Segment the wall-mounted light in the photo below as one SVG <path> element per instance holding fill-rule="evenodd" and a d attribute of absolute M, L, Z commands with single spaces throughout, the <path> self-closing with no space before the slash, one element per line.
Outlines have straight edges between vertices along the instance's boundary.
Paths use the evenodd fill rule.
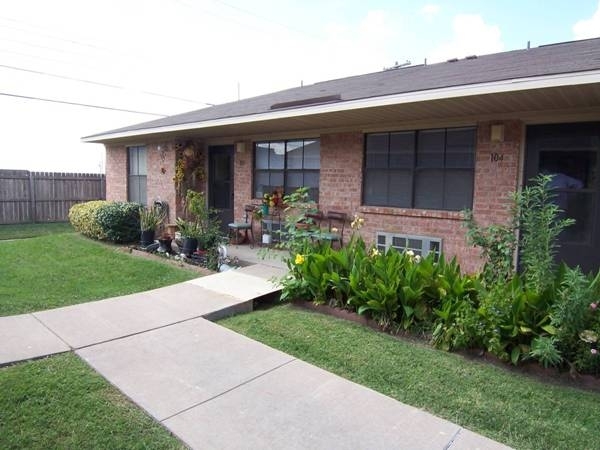
<path fill-rule="evenodd" d="M 490 141 L 493 142 L 504 142 L 504 124 L 492 124 L 490 130 Z"/>
<path fill-rule="evenodd" d="M 245 152 L 246 147 L 245 142 L 241 141 L 235 143 L 235 147 L 236 153 L 238 153 L 240 154 Z"/>
<path fill-rule="evenodd" d="M 185 157 L 190 158 L 193 156 L 194 156 L 194 148 L 193 144 L 189 144 L 184 148 L 183 153 Z"/>

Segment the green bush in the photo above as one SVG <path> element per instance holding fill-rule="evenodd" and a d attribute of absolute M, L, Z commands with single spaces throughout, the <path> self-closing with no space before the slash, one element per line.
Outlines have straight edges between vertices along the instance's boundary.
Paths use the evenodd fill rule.
<path fill-rule="evenodd" d="M 304 250 L 288 260 L 290 274 L 282 280 L 282 299 L 303 298 L 340 307 L 368 315 L 379 322 L 384 328 L 429 329 L 434 319 L 434 309 L 439 308 L 444 299 L 470 297 L 476 295 L 476 277 L 461 275 L 459 266 L 454 259 L 447 263 L 441 255 L 438 262 L 433 253 L 424 258 L 414 255 L 411 251 L 402 253 L 392 248 L 382 255 L 376 248 L 368 249 L 361 237 L 353 236 L 349 244 L 337 251 L 328 244 L 316 245 L 305 245 Z"/>
<path fill-rule="evenodd" d="M 98 210 L 109 203 L 108 201 L 100 200 L 76 204 L 69 209 L 69 221 L 75 230 L 88 237 L 99 240 L 106 239 L 106 235 L 101 226 L 96 219 L 96 214 Z"/>
<path fill-rule="evenodd" d="M 140 234 L 140 218 L 139 214 L 140 204 L 131 202 L 109 202 L 97 210 L 95 219 L 101 227 L 106 239 L 116 243 L 124 243 L 133 242 L 139 240 Z"/>
<path fill-rule="evenodd" d="M 140 225 L 139 212 L 140 205 L 136 203 L 126 202 L 112 202 L 100 200 L 77 204 L 72 207 L 69 212 L 69 219 L 75 230 L 86 236 L 98 240 L 108 240 L 119 243 L 130 242 L 136 241 L 139 237 L 140 232 L 139 229 Z"/>

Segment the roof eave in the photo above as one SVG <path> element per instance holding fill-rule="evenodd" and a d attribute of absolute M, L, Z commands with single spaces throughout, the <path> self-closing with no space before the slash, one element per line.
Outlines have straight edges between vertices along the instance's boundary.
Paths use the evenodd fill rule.
<path fill-rule="evenodd" d="M 375 108 L 383 106 L 407 103 L 424 102 L 435 100 L 508 92 L 597 83 L 600 83 L 600 70 L 594 70 L 572 73 L 566 73 L 533 77 L 511 79 L 492 82 L 463 85 L 359 99 L 267 112 L 173 125 L 99 134 L 81 138 L 83 142 L 92 143 L 100 143 L 117 139 L 122 139 L 153 134 L 170 133 L 204 129 L 214 127 L 273 120 L 359 109 Z"/>

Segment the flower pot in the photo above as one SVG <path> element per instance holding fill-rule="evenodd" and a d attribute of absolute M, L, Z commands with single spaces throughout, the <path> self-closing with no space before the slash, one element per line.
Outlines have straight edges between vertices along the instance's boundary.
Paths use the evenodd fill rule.
<path fill-rule="evenodd" d="M 196 251 L 196 250 L 198 246 L 198 240 L 195 238 L 184 237 L 183 240 L 182 246 L 181 253 L 187 256 L 189 256 Z"/>
<path fill-rule="evenodd" d="M 172 251 L 171 245 L 172 241 L 171 237 L 167 238 L 160 238 L 158 239 L 159 245 L 159 247 L 157 251 L 160 253 L 171 253 Z"/>
<path fill-rule="evenodd" d="M 155 231 L 156 230 L 144 230 L 146 231 L 141 231 L 140 243 L 142 247 L 147 247 L 152 244 L 154 243 Z"/>
<path fill-rule="evenodd" d="M 262 204 L 261 206 L 261 210 L 263 217 L 268 215 L 269 213 L 269 205 L 266 204 Z"/>
<path fill-rule="evenodd" d="M 272 242 L 272 236 L 269 234 L 263 234 L 262 237 L 262 243 L 266 245 L 270 245 Z"/>

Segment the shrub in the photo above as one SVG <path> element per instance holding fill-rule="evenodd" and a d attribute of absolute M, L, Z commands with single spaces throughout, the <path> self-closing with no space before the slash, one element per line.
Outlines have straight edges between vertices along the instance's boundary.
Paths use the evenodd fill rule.
<path fill-rule="evenodd" d="M 527 285 L 538 291 L 542 291 L 551 286 L 555 269 L 555 256 L 558 245 L 558 236 L 566 228 L 574 224 L 575 220 L 567 218 L 561 218 L 562 211 L 553 201 L 555 196 L 550 186 L 552 175 L 540 175 L 532 179 L 532 183 L 514 195 L 520 232 L 519 249 L 523 275 Z"/>
<path fill-rule="evenodd" d="M 139 214 L 140 204 L 131 202 L 109 202 L 97 210 L 95 218 L 102 229 L 106 239 L 118 243 L 126 243 L 135 241 L 139 239 L 140 231 L 140 219 Z"/>
<path fill-rule="evenodd" d="M 486 227 L 481 227 L 476 224 L 474 220 L 472 211 L 467 210 L 463 212 L 465 220 L 467 242 L 471 245 L 480 247 L 482 259 L 484 260 L 484 264 L 482 272 L 483 281 L 488 286 L 508 281 L 514 272 L 514 256 L 517 244 L 515 219 L 514 215 L 510 224 L 506 225 L 493 224 Z"/>
<path fill-rule="evenodd" d="M 75 230 L 88 237 L 99 240 L 105 239 L 106 235 L 96 218 L 97 211 L 109 203 L 109 202 L 102 200 L 98 200 L 73 205 L 69 211 L 69 221 Z"/>
<path fill-rule="evenodd" d="M 402 253 L 392 248 L 382 255 L 375 247 L 367 248 L 362 238 L 354 234 L 348 245 L 338 250 L 333 249 L 330 244 L 312 245 L 306 243 L 301 251 L 287 261 L 291 273 L 281 281 L 283 288 L 282 299 L 303 298 L 352 310 L 360 314 L 366 314 L 378 321 L 383 328 L 426 329 L 430 327 L 434 319 L 433 310 L 439 307 L 443 299 L 470 297 L 476 295 L 476 277 L 461 275 L 459 266 L 454 259 L 447 263 L 442 255 L 437 262 L 434 253 L 422 258 L 410 251 Z"/>

